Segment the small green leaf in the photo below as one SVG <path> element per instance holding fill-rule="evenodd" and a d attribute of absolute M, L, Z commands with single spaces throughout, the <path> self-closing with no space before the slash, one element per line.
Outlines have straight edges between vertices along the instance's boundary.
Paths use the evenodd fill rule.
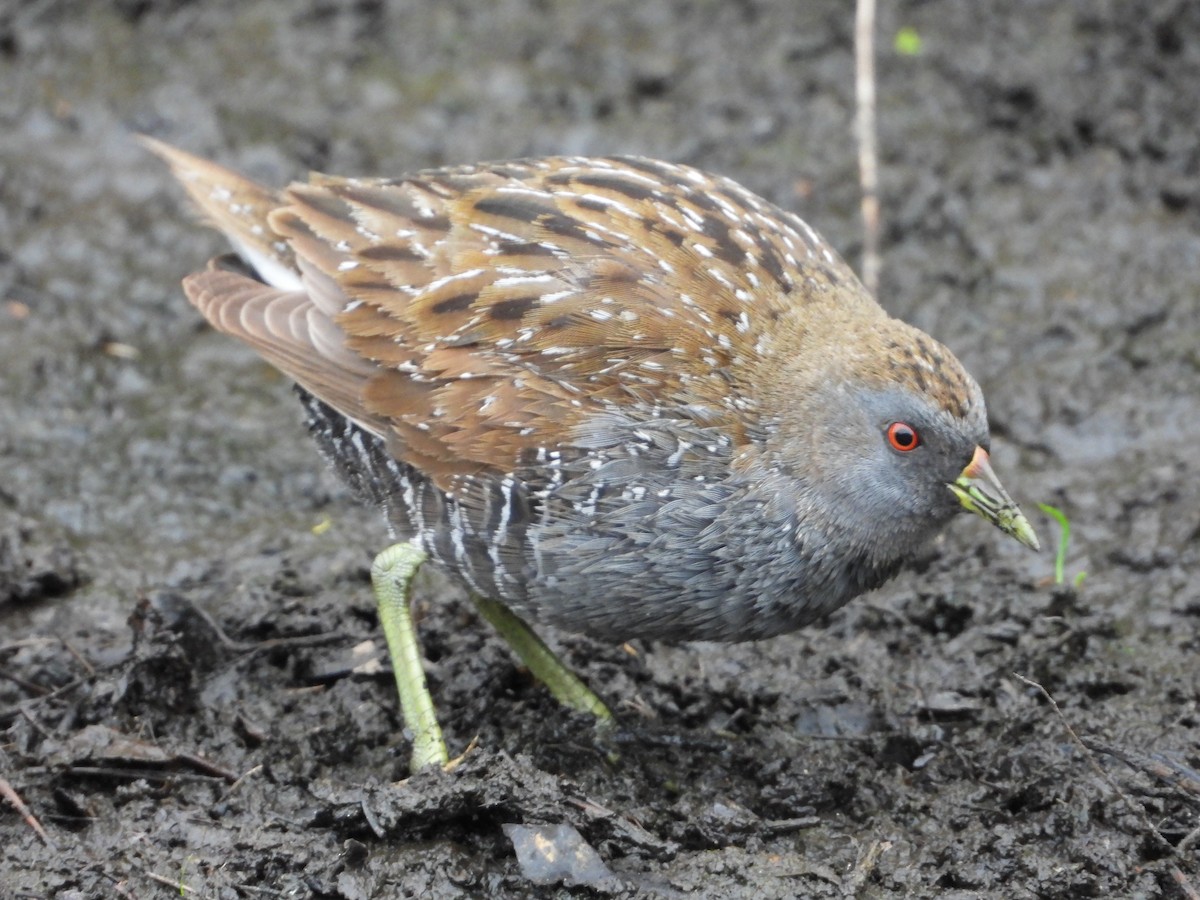
<path fill-rule="evenodd" d="M 1071 529 L 1069 519 L 1063 511 L 1053 506 L 1038 502 L 1038 507 L 1057 522 L 1060 527 L 1060 534 L 1058 548 L 1055 561 L 1055 583 L 1060 585 L 1065 582 L 1065 562 Z M 1075 587 L 1083 580 L 1078 575 L 1075 580 Z"/>
<path fill-rule="evenodd" d="M 894 49 L 900 56 L 917 56 L 922 52 L 923 40 L 915 28 L 906 26 L 899 29 L 896 33 L 894 39 Z"/>

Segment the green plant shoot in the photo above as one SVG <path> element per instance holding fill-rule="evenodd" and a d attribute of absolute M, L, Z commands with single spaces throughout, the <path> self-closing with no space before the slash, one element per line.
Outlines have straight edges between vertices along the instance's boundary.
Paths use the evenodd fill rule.
<path fill-rule="evenodd" d="M 1037 503 L 1039 508 L 1058 523 L 1060 530 L 1058 546 L 1055 561 L 1055 584 L 1061 585 L 1065 583 L 1065 564 L 1068 548 L 1071 529 L 1070 522 L 1066 514 L 1059 508 L 1043 503 Z M 1086 572 L 1079 572 L 1072 581 L 1072 586 L 1078 588 L 1086 577 Z"/>
<path fill-rule="evenodd" d="M 916 56 L 921 53 L 923 42 L 921 37 L 914 27 L 904 26 L 897 31 L 894 38 L 894 49 L 900 56 Z"/>

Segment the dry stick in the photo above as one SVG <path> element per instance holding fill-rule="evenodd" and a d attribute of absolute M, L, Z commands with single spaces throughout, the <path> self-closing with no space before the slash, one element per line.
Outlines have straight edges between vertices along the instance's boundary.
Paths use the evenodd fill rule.
<path fill-rule="evenodd" d="M 1128 751 L 1121 748 L 1110 746 L 1095 740 L 1089 739 L 1084 741 L 1089 749 L 1118 759 L 1134 770 L 1149 774 L 1180 792 L 1195 796 L 1200 795 L 1200 774 L 1190 767 L 1159 754 L 1147 754 Z"/>
<path fill-rule="evenodd" d="M 1200 827 L 1197 827 L 1187 834 L 1179 843 L 1176 849 L 1178 854 L 1182 856 L 1189 852 L 1200 838 Z"/>
<path fill-rule="evenodd" d="M 0 793 L 17 811 L 21 815 L 28 826 L 36 833 L 46 846 L 53 850 L 57 849 L 56 845 L 7 779 L 0 778 Z"/>
<path fill-rule="evenodd" d="M 1187 880 L 1186 876 L 1182 872 L 1178 867 L 1173 865 L 1169 867 L 1173 879 L 1184 894 L 1187 900 L 1200 900 L 1200 896 Z"/>
<path fill-rule="evenodd" d="M 117 877 L 106 873 L 102 873 L 104 878 L 108 879 L 111 884 L 112 889 L 122 896 L 131 900 L 136 900 L 136 897 L 130 891 L 127 885 L 126 880 L 122 879 L 118 880 Z"/>
<path fill-rule="evenodd" d="M 1182 844 L 1178 847 L 1173 846 L 1150 820 L 1144 808 L 1132 800 L 1099 765 L 1092 750 L 1087 746 L 1071 726 L 1055 700 L 1041 684 L 1017 673 L 1012 673 L 1016 678 L 1039 691 L 1052 707 L 1069 736 L 1082 752 L 1092 768 L 1117 795 L 1142 823 L 1144 828 L 1156 837 L 1171 855 L 1180 855 Z M 1200 900 L 1200 895 L 1192 886 L 1186 875 L 1176 865 L 1170 865 L 1169 870 L 1173 879 L 1188 900 Z"/>
<path fill-rule="evenodd" d="M 875 0 L 857 0 L 855 31 L 855 81 L 857 108 L 856 125 L 861 193 L 861 205 L 864 227 L 864 240 L 862 264 L 862 280 L 869 293 L 874 296 L 878 293 L 881 266 L 879 252 L 880 210 L 878 191 L 877 141 L 875 118 L 876 95 L 873 46 L 875 11 Z"/>
<path fill-rule="evenodd" d="M 85 670 L 89 677 L 94 677 L 96 673 L 95 667 L 68 641 L 64 637 L 61 641 L 62 646 L 74 657 Z"/>
<path fill-rule="evenodd" d="M 842 884 L 844 896 L 856 896 L 872 873 L 877 867 L 881 856 L 893 846 L 891 841 L 884 840 L 872 842 L 860 859 L 852 872 L 848 873 Z"/>
<path fill-rule="evenodd" d="M 220 798 L 221 802 L 225 801 L 245 782 L 250 778 L 260 773 L 264 768 L 262 763 L 253 767 L 242 775 L 228 787 L 224 793 Z"/>
<path fill-rule="evenodd" d="M 4 724 L 16 716 L 25 713 L 27 707 L 44 704 L 54 698 L 84 684 L 88 680 L 84 678 L 78 678 L 72 681 L 38 697 L 23 701 L 16 705 L 0 711 L 0 724 Z"/>
<path fill-rule="evenodd" d="M 146 869 L 145 867 L 137 866 L 143 875 L 151 880 L 164 885 L 168 887 L 182 895 L 195 893 L 197 890 L 185 884 L 178 878 L 174 879 L 159 875 Z"/>
<path fill-rule="evenodd" d="M 1014 672 L 1014 677 L 1039 691 L 1045 698 L 1053 709 L 1070 738 L 1078 747 L 1093 770 L 1124 803 L 1127 807 L 1142 823 L 1145 829 L 1151 834 L 1173 855 L 1176 848 L 1168 841 L 1151 821 L 1143 807 L 1132 800 L 1099 765 L 1094 754 L 1081 739 L 1064 715 L 1056 701 L 1040 683 Z"/>

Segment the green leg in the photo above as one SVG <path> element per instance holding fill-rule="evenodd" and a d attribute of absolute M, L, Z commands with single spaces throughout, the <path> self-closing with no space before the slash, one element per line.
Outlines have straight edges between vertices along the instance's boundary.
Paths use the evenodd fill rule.
<path fill-rule="evenodd" d="M 449 757 L 425 679 L 420 650 L 412 617 L 410 598 L 411 582 L 417 570 L 426 558 L 426 553 L 409 543 L 398 543 L 382 551 L 374 560 L 371 574 L 379 612 L 398 689 L 402 714 L 406 725 L 413 735 L 413 748 L 410 767 L 413 772 L 432 765 L 445 766 Z"/>
<path fill-rule="evenodd" d="M 560 703 L 575 710 L 591 714 L 601 721 L 612 720 L 612 715 L 607 707 L 550 649 L 531 629 L 526 623 L 501 603 L 472 594 L 472 598 L 480 612 L 504 639 L 537 679 L 543 682 Z"/>

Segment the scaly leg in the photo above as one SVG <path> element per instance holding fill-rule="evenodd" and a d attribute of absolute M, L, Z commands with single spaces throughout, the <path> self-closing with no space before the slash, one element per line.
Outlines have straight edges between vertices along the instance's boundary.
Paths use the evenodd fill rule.
<path fill-rule="evenodd" d="M 424 552 L 411 543 L 398 543 L 384 550 L 375 558 L 372 568 L 372 583 L 397 685 L 402 713 L 406 727 L 413 733 L 413 747 L 410 768 L 414 772 L 431 765 L 446 765 L 449 757 L 425 679 L 420 650 L 411 613 L 411 582 L 417 570 L 427 557 Z M 602 700 L 583 683 L 518 616 L 501 603 L 472 594 L 472 598 L 481 614 L 496 630 L 537 679 L 543 682 L 559 702 L 572 709 L 591 714 L 602 722 L 612 720 L 612 714 Z"/>
<path fill-rule="evenodd" d="M 612 720 L 612 714 L 600 698 L 576 675 L 567 667 L 526 623 L 502 603 L 473 594 L 472 599 L 482 615 L 496 630 L 537 679 L 544 683 L 559 702 L 572 709 L 594 715 L 600 721 Z"/>
<path fill-rule="evenodd" d="M 410 543 L 398 543 L 382 551 L 374 560 L 371 573 L 381 623 L 384 631 L 399 695 L 401 710 L 405 724 L 414 737 L 410 768 L 414 772 L 431 765 L 445 766 L 449 757 L 426 681 L 411 609 L 411 582 L 417 570 L 426 558 L 425 552 Z"/>

